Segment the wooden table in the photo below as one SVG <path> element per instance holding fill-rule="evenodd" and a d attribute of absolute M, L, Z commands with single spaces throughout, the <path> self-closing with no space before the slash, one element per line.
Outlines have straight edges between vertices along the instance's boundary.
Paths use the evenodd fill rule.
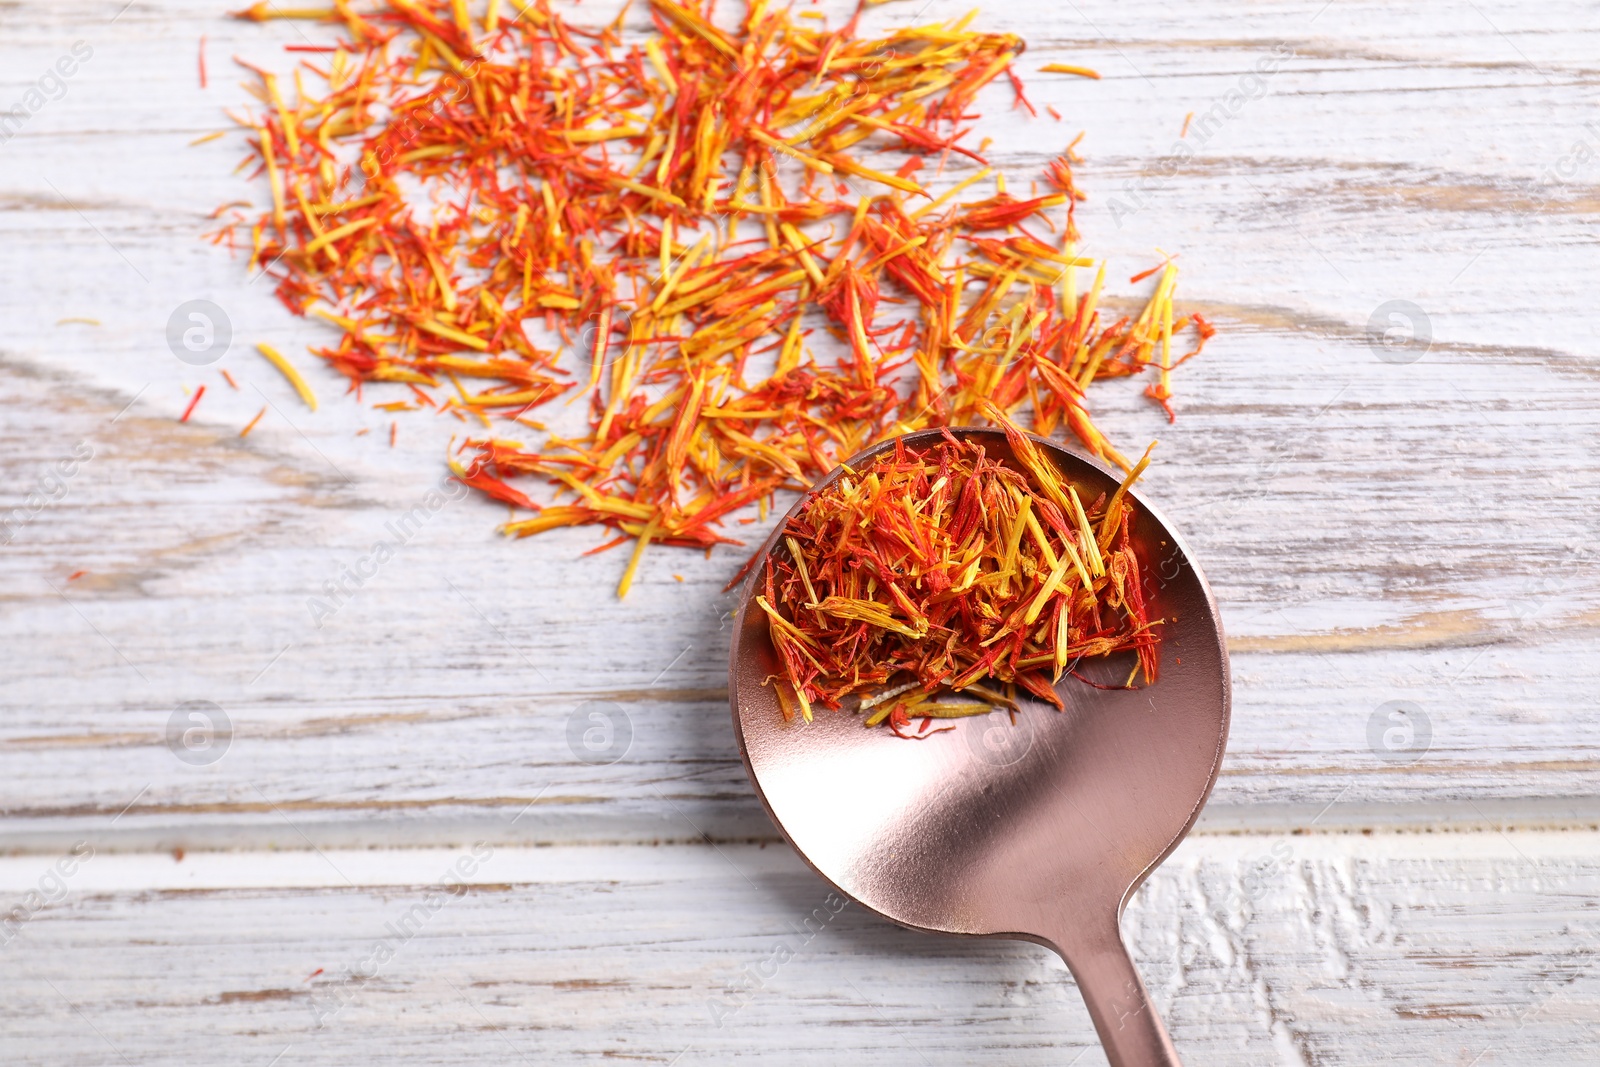
<path fill-rule="evenodd" d="M 236 136 L 188 148 L 245 101 L 230 54 L 287 67 L 280 44 L 326 32 L 315 25 L 239 23 L 202 0 L 26 0 L 0 8 L 7 107 L 82 41 L 73 75 L 1 146 L 0 451 L 11 536 L 3 551 L 0 889 L 13 917 L 0 931 L 0 1057 L 10 1064 L 719 1063 L 1090 1064 L 1104 1062 L 1065 968 L 1038 947 L 918 936 L 829 901 L 827 889 L 778 838 L 745 781 L 726 718 L 727 554 L 653 553 L 626 603 L 610 597 L 622 561 L 581 530 L 515 543 L 493 533 L 504 512 L 480 500 L 449 501 L 326 618 L 307 606 L 439 483 L 455 422 L 410 416 L 398 428 L 314 368 L 323 409 L 311 416 L 250 347 L 266 340 L 299 360 L 325 329 L 289 317 L 239 259 L 200 240 L 215 204 L 263 193 L 229 173 L 242 152 Z M 1096 411 L 1118 441 L 1163 440 L 1147 490 L 1187 532 L 1216 589 L 1230 635 L 1236 698 L 1230 754 L 1201 826 L 1135 898 L 1124 925 L 1190 1065 L 1600 1064 L 1600 707 L 1600 578 L 1592 545 L 1600 496 L 1594 262 L 1600 195 L 1600 28 L 1590 4 L 1170 3 L 991 3 L 980 24 L 1028 36 L 1025 72 L 1051 60 L 1098 67 L 1101 81 L 1030 74 L 1030 96 L 1067 116 L 1027 121 L 997 89 L 982 130 L 1013 174 L 1034 173 L 1081 129 L 1087 251 L 1112 258 L 1117 300 L 1132 304 L 1157 247 L 1181 255 L 1180 304 L 1212 315 L 1222 333 L 1179 377 L 1179 422 L 1168 428 L 1134 385 L 1100 387 Z M 168 352 L 168 316 L 194 298 L 225 309 L 240 392 Z M 224 759 L 180 762 L 167 737 L 225 712 Z M 910 2 L 873 8 L 870 25 L 906 24 Z M 194 68 L 203 34 L 212 78 L 202 92 Z M 210 386 L 191 422 L 177 420 L 196 385 Z M 964 7 L 928 0 L 923 19 L 956 17 Z"/>

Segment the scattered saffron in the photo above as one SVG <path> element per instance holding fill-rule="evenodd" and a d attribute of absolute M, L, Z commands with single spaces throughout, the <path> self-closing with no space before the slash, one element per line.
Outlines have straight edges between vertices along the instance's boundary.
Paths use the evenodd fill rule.
<path fill-rule="evenodd" d="M 309 385 L 294 366 L 272 346 L 259 342 L 256 347 L 259 353 L 277 368 L 293 387 L 311 411 L 317 411 L 317 400 Z"/>
<path fill-rule="evenodd" d="M 752 507 L 765 518 L 779 493 L 806 489 L 844 457 L 910 430 L 1026 417 L 1042 436 L 1064 429 L 1109 463 L 1134 466 L 1093 424 L 1085 392 L 1093 381 L 1158 372 L 1150 397 L 1170 411 L 1171 332 L 1193 328 L 1204 345 L 1203 319 L 1172 313 L 1172 264 L 1139 315 L 1118 317 L 1101 306 L 1106 264 L 1080 254 L 1071 146 L 1048 167 L 1043 195 L 1016 197 L 984 161 L 989 139 L 970 144 L 977 93 L 1004 78 L 1027 108 L 1014 68 L 1025 47 L 1020 37 L 968 29 L 970 18 L 862 36 L 855 18 L 833 27 L 817 14 L 755 3 L 731 25 L 712 19 L 709 0 L 647 0 L 654 31 L 643 41 L 567 22 L 549 0 L 518 1 L 519 17 L 503 21 L 492 3 L 480 19 L 459 0 L 378 0 L 370 5 L 291 9 L 256 2 L 239 18 L 315 20 L 340 36 L 334 51 L 305 58 L 290 80 L 240 61 L 257 75 L 255 113 L 242 116 L 252 175 L 267 184 L 272 206 L 253 219 L 226 219 L 214 239 L 238 240 L 290 310 L 328 323 L 335 338 L 310 350 L 357 389 L 372 382 L 483 430 L 469 441 L 459 477 L 478 491 L 531 513 L 501 527 L 518 538 L 565 526 L 597 525 L 637 542 L 617 588 L 627 593 L 649 543 L 701 549 L 744 544 L 724 529 Z M 544 432 L 528 413 L 553 402 L 582 403 L 588 428 L 525 445 L 496 431 L 507 423 Z M 259 345 L 314 411 L 312 390 L 284 357 Z M 1089 68 L 1052 65 L 1044 69 L 1098 78 Z"/>
<path fill-rule="evenodd" d="M 239 437 L 242 438 L 248 435 L 266 413 L 267 407 L 264 406 L 245 426 L 240 432 Z"/>
<path fill-rule="evenodd" d="M 182 424 L 187 422 L 206 391 L 206 386 L 202 384 L 198 388 L 190 400 L 179 420 Z"/>
<path fill-rule="evenodd" d="M 1041 72 L 1068 74 L 1095 80 L 1099 80 L 1102 76 L 1096 71 L 1087 67 L 1065 64 L 1047 64 L 1040 68 Z"/>

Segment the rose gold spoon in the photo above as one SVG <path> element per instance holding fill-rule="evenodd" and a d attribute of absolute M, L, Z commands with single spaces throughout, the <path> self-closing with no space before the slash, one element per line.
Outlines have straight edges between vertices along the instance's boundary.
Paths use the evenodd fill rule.
<path fill-rule="evenodd" d="M 913 742 L 862 727 L 860 715 L 818 708 L 814 722 L 785 722 L 768 678 L 780 672 L 763 614 L 750 599 L 763 567 L 754 567 L 739 613 L 730 656 L 730 701 L 746 768 L 770 816 L 804 860 L 843 894 L 898 924 L 920 930 L 1031 941 L 1059 952 L 1074 975 L 1112 1067 L 1166 1067 L 1180 1062 L 1122 939 L 1119 918 L 1131 894 L 1184 837 L 1198 816 L 1218 773 L 1229 726 L 1230 680 L 1221 625 L 1208 586 L 1175 533 L 1134 493 L 1150 618 L 1163 618 L 1158 682 L 1140 690 L 1097 689 L 1065 674 L 1058 687 L 1066 712 L 1027 700 L 1013 725 L 1003 712 L 955 721 L 956 730 Z M 1088 500 L 1116 489 L 1118 479 L 1060 447 L 1034 439 Z M 1104 685 L 1126 679 L 1130 661 L 1084 660 L 1077 669 Z M 951 432 L 981 442 L 993 457 L 1016 462 L 1001 430 L 962 428 Z M 936 430 L 907 435 L 907 445 L 925 447 L 940 440 Z M 788 518 L 769 537 L 762 558 L 777 545 Z M 850 462 L 868 460 L 893 442 L 871 448 Z"/>

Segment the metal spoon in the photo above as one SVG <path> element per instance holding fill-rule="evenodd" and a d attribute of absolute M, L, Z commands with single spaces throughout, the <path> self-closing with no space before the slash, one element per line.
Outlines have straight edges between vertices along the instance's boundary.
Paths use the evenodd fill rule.
<path fill-rule="evenodd" d="M 1130 896 L 1194 825 L 1218 773 L 1229 727 L 1230 681 L 1222 629 L 1208 586 L 1177 535 L 1134 493 L 1150 617 L 1163 619 L 1158 682 L 1139 690 L 1098 689 L 1066 674 L 1058 686 L 1067 711 L 1027 701 L 1013 724 L 1001 713 L 954 721 L 957 730 L 917 742 L 894 738 L 887 729 L 863 729 L 859 715 L 818 709 L 814 723 L 785 722 L 768 678 L 780 672 L 763 612 L 751 601 L 763 567 L 755 566 L 740 609 L 730 656 L 730 699 L 745 766 L 768 813 L 803 859 L 841 893 L 894 922 L 918 930 L 1032 941 L 1058 952 L 1073 973 L 1112 1067 L 1168 1067 L 1180 1061 L 1122 939 L 1119 918 Z M 1119 479 L 1056 445 L 1034 438 L 1087 499 L 1115 490 Z M 992 456 L 1015 462 L 1002 431 L 962 427 L 951 432 L 981 442 Z M 1125 680 L 1129 666 L 1084 660 L 1078 669 L 1112 685 Z M 938 430 L 907 435 L 908 446 L 924 447 L 939 441 Z M 852 458 L 853 466 L 892 446 L 891 441 Z M 762 552 L 774 551 L 788 518 L 776 528 Z"/>

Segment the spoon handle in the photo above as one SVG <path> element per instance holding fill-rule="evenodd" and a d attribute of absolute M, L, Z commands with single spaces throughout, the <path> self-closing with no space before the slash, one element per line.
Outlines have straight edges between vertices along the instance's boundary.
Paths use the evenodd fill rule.
<path fill-rule="evenodd" d="M 1115 912 L 1108 923 L 1095 923 L 1092 929 L 1078 931 L 1061 952 L 1078 985 L 1111 1067 L 1182 1067 L 1182 1064 L 1121 936 Z"/>

